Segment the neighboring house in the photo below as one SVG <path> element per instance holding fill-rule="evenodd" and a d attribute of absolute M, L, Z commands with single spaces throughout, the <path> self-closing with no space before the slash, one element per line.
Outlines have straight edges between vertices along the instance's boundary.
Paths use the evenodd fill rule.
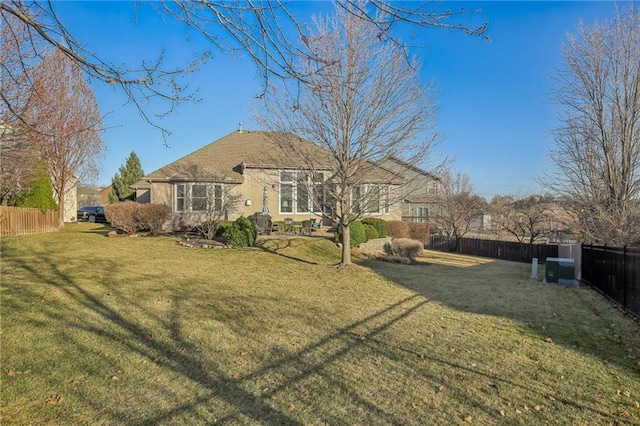
<path fill-rule="evenodd" d="M 93 186 L 88 186 L 78 185 L 77 190 L 78 207 L 91 206 L 96 206 L 103 205 L 100 194 L 101 188 L 97 188 Z"/>
<path fill-rule="evenodd" d="M 171 206 L 173 230 L 197 222 L 211 205 L 221 205 L 221 198 L 226 192 L 240 195 L 242 200 L 237 211 L 229 213 L 228 218 L 232 220 L 241 215 L 248 216 L 258 212 L 268 211 L 274 222 L 290 218 L 296 221 L 322 217 L 325 212 L 324 226 L 332 223 L 326 218 L 333 208 L 328 198 L 318 203 L 309 191 L 321 190 L 331 177 L 331 160 L 329 152 L 292 134 L 238 130 L 145 176 L 133 186 L 136 190 L 136 198 L 138 203 L 162 203 Z M 375 193 L 379 197 L 373 202 L 369 201 L 364 208 L 367 216 L 375 216 L 390 220 L 399 220 L 401 216 L 399 205 L 390 205 L 389 200 L 390 186 L 396 187 L 400 180 L 387 171 L 376 166 L 374 170 L 368 172 L 366 183 L 354 191 L 354 196 L 365 191 L 369 194 Z M 296 144 L 296 152 L 305 152 L 304 156 L 294 154 L 285 147 Z M 312 158 L 313 172 L 309 169 L 309 161 L 304 159 Z M 264 199 L 268 205 L 263 206 Z"/>
<path fill-rule="evenodd" d="M 378 165 L 400 177 L 404 178 L 406 182 L 402 187 L 403 195 L 401 204 L 402 220 L 407 221 L 426 223 L 430 223 L 430 218 L 438 207 L 440 203 L 439 199 L 440 187 L 440 179 L 436 176 L 404 161 L 395 157 L 391 156 L 385 158 L 378 163 Z"/>
<path fill-rule="evenodd" d="M 95 205 L 100 205 L 105 206 L 110 203 L 109 202 L 109 196 L 112 190 L 112 185 L 109 185 L 99 190 L 99 202 Z"/>

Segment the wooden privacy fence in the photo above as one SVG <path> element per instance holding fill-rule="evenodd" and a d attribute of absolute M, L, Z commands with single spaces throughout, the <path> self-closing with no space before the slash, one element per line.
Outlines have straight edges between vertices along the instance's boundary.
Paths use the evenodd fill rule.
<path fill-rule="evenodd" d="M 497 259 L 520 262 L 531 262 L 532 258 L 538 258 L 540 263 L 544 263 L 547 257 L 558 257 L 558 246 L 546 244 L 530 244 L 514 242 L 494 240 L 487 240 L 471 238 L 461 238 L 459 247 L 457 252 L 472 255 Z M 431 235 L 427 248 L 440 251 L 454 251 L 454 240 L 441 235 Z"/>
<path fill-rule="evenodd" d="M 582 280 L 606 296 L 618 303 L 625 309 L 637 316 L 640 317 L 640 247 L 616 247 L 604 245 L 592 245 L 582 244 Z"/>
<path fill-rule="evenodd" d="M 12 236 L 43 233 L 58 231 L 60 228 L 60 216 L 58 211 L 47 211 L 43 214 L 40 209 L 34 208 L 25 208 L 0 206 L 0 236 Z"/>

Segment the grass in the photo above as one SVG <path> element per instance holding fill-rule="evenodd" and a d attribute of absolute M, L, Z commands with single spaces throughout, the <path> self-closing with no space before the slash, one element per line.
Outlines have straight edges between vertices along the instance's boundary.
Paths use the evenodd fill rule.
<path fill-rule="evenodd" d="M 1 244 L 1 424 L 483 424 L 640 424 L 640 327 L 588 289 L 548 285 L 529 279 L 529 265 L 427 252 L 420 265 L 408 266 L 363 259 L 357 268 L 335 269 L 340 253 L 331 242 L 318 238 L 267 240 L 261 247 L 249 249 L 188 249 L 168 237 L 106 238 L 103 225 L 77 223 L 58 233 L 2 239 Z"/>

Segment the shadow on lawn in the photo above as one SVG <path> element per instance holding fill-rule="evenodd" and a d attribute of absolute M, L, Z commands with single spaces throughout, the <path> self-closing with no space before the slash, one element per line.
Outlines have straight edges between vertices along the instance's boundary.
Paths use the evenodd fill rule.
<path fill-rule="evenodd" d="M 433 266 L 438 266 L 437 271 L 414 266 L 394 265 L 374 260 L 365 261 L 364 265 L 383 277 L 427 298 L 459 311 L 505 318 L 517 321 L 540 338 L 599 358 L 608 363 L 619 365 L 637 375 L 638 371 L 633 358 L 629 356 L 640 342 L 640 334 L 633 320 L 625 317 L 615 308 L 604 303 L 590 289 L 583 287 L 567 287 L 556 284 L 546 284 L 530 278 L 530 265 L 457 255 L 451 255 L 452 261 L 447 262 L 445 256 L 434 254 Z"/>
<path fill-rule="evenodd" d="M 127 297 L 113 289 L 110 298 L 92 294 L 44 255 L 38 269 L 16 257 L 8 259 L 34 277 L 30 281 L 53 287 L 72 299 L 66 306 L 43 304 L 39 309 L 61 329 L 88 333 L 138 355 L 184 381 L 185 402 L 177 402 L 175 389 L 163 389 L 168 408 L 158 407 L 154 414 L 142 414 L 109 404 L 109 400 L 85 400 L 96 412 L 109 418 L 92 419 L 99 422 L 153 424 L 181 421 L 210 422 L 208 409 L 215 399 L 233 408 L 226 414 L 214 417 L 221 423 L 245 422 L 247 418 L 266 424 L 278 425 L 307 423 L 307 419 L 289 410 L 286 403 L 272 399 L 287 389 L 304 386 L 310 377 L 319 377 L 344 399 L 340 403 L 359 410 L 358 420 L 367 423 L 395 424 L 399 421 L 395 413 L 358 392 L 351 380 L 328 367 L 351 357 L 360 358 L 363 351 L 390 359 L 426 357 L 426 361 L 448 367 L 471 376 L 483 373 L 450 359 L 443 359 L 431 354 L 419 354 L 407 348 L 399 347 L 385 340 L 385 332 L 417 312 L 433 300 L 464 311 L 508 317 L 527 323 L 543 320 L 534 314 L 518 312 L 499 303 L 484 303 L 486 296 L 479 298 L 481 292 L 491 291 L 490 282 L 473 290 L 462 282 L 428 284 L 425 272 L 433 269 L 386 264 L 375 261 L 365 261 L 366 266 L 391 280 L 412 290 L 415 294 L 399 300 L 346 326 L 337 329 L 294 351 L 286 351 L 245 374 L 235 378 L 213 357 L 204 355 L 197 342 L 189 338 L 181 306 L 184 297 L 176 289 L 168 318 L 141 306 L 136 309 L 144 313 L 143 318 L 135 321 L 118 309 L 117 299 Z M 453 389 L 462 403 L 473 406 L 493 416 L 498 414 L 480 398 L 468 392 L 464 383 L 444 383 L 441 375 L 416 367 L 415 374 L 431 384 L 441 384 Z M 313 416 L 329 424 L 343 424 L 346 420 L 335 412 L 338 405 L 322 406 Z M 496 272 L 494 264 L 478 264 L 472 267 L 480 279 L 489 278 Z M 119 266 L 113 262 L 92 260 L 91 267 L 105 275 Z M 568 400 L 563 402 L 580 410 L 595 411 L 586 404 Z M 190 382 L 205 390 L 204 395 L 188 394 Z M 617 362 L 609 354 L 592 347 L 592 352 L 610 362 Z M 84 348 L 95 357 L 104 357 L 103 348 Z M 514 387 L 525 387 L 506 378 L 490 378 Z M 272 382 L 267 386 L 252 391 L 254 383 Z M 24 294 L 25 303 L 30 299 L 37 300 L 37 295 Z M 220 309 L 224 301 L 216 300 L 212 309 Z M 554 336 L 560 344 L 571 344 L 560 336 Z M 236 324 L 230 324 L 238 334 L 244 331 Z M 542 395 L 544 391 L 531 384 L 530 388 Z M 71 345 L 83 346 L 82 341 L 69 341 Z M 46 267 L 51 274 L 41 272 L 40 267 Z M 607 413 L 597 412 L 600 416 L 609 417 Z M 276 252 L 286 247 L 268 249 Z M 224 321 L 232 322 L 235 318 L 230 317 Z M 147 401 L 137 401 L 140 406 Z"/>
<path fill-rule="evenodd" d="M 127 297 L 110 288 L 107 297 L 89 292 L 44 255 L 37 268 L 15 257 L 9 260 L 31 275 L 30 281 L 54 288 L 69 298 L 70 303 L 40 304 L 38 311 L 45 314 L 49 323 L 44 326 L 63 330 L 69 344 L 87 353 L 86 365 L 80 363 L 76 367 L 85 369 L 86 377 L 95 373 L 96 356 L 116 363 L 101 345 L 90 347 L 74 336 L 87 333 L 124 351 L 136 354 L 161 368 L 166 376 L 176 375 L 185 380 L 177 395 L 185 391 L 187 402 L 177 402 L 175 388 L 162 389 L 167 408 L 157 407 L 152 415 L 137 413 L 139 406 L 159 401 L 134 401 L 128 406 L 117 406 L 108 398 L 85 397 L 84 403 L 93 408 L 92 421 L 114 423 L 155 424 L 179 421 L 211 422 L 211 400 L 217 400 L 233 408 L 226 415 L 215 415 L 215 421 L 222 423 L 244 422 L 247 418 L 265 424 L 279 425 L 308 423 L 304 418 L 291 413 L 285 402 L 275 401 L 274 397 L 290 388 L 304 387 L 310 377 L 318 377 L 344 400 L 320 408 L 314 415 L 319 421 L 331 424 L 342 424 L 346 419 L 335 412 L 345 404 L 358 410 L 360 419 L 367 418 L 373 423 L 393 424 L 398 422 L 396 414 L 380 406 L 377 402 L 359 394 L 353 382 L 328 367 L 351 356 L 354 351 L 373 350 L 392 359 L 397 357 L 396 349 L 384 342 L 382 336 L 386 330 L 410 316 L 428 302 L 418 295 L 409 296 L 346 326 L 335 330 L 294 351 L 283 350 L 282 355 L 239 377 L 233 377 L 213 357 L 203 357 L 201 347 L 189 338 L 183 327 L 181 296 L 175 295 L 170 315 L 166 318 L 150 310 L 138 307 L 145 314 L 143 319 L 134 321 L 118 310 L 117 299 Z M 118 266 L 114 263 L 92 260 L 92 268 L 105 274 Z M 28 288 L 21 288 L 22 303 L 40 299 L 35 293 L 28 294 Z M 207 391 L 203 395 L 189 394 L 190 382 Z M 251 391 L 252 384 L 270 381 L 270 386 Z M 14 296 L 4 303 L 17 304 Z M 430 376 L 428 380 L 437 381 L 438 377 Z M 20 311 L 20 306 L 14 306 L 12 310 Z M 171 338 L 159 337 L 163 332 Z M 124 369 L 136 368 L 128 365 Z M 361 335 L 364 328 L 366 336 Z"/>

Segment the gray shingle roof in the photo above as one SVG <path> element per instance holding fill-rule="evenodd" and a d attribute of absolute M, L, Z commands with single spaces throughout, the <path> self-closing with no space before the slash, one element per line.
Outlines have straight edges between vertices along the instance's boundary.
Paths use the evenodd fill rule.
<path fill-rule="evenodd" d="M 229 183 L 243 183 L 243 168 L 282 169 L 309 169 L 309 158 L 313 159 L 314 168 L 318 170 L 330 170 L 333 163 L 330 153 L 314 144 L 291 133 L 283 133 L 245 130 L 233 132 L 145 176 L 142 181 L 213 181 Z M 367 172 L 371 181 L 395 180 L 391 174 L 379 167 L 375 167 Z"/>

